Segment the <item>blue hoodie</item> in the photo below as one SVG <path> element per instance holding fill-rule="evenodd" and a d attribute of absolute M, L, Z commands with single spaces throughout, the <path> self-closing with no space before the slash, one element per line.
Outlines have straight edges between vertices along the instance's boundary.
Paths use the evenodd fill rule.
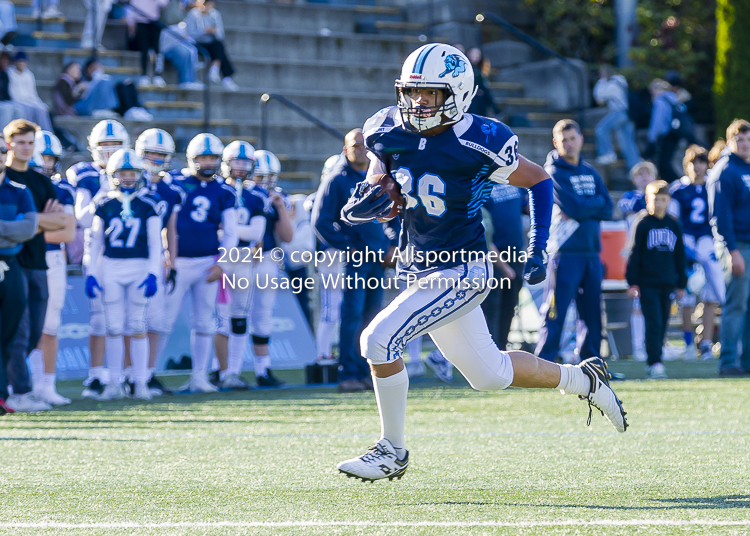
<path fill-rule="evenodd" d="M 612 219 L 613 202 L 606 187 L 597 171 L 591 166 L 580 159 L 578 165 L 571 164 L 560 157 L 557 151 L 553 150 L 548 155 L 545 165 L 545 170 L 553 180 L 554 190 L 554 202 L 564 214 L 578 222 L 580 226 L 560 248 L 561 253 L 581 255 L 598 255 L 601 249 L 600 232 L 600 221 Z"/>
<path fill-rule="evenodd" d="M 707 183 L 707 190 L 709 209 L 709 215 L 718 232 L 723 238 L 729 251 L 737 249 L 737 241 L 750 242 L 750 165 L 735 154 L 730 153 L 723 156 L 710 171 Z"/>
<path fill-rule="evenodd" d="M 341 209 L 346 204 L 359 182 L 365 180 L 366 174 L 358 171 L 350 166 L 348 160 L 342 158 L 322 182 L 316 194 L 311 217 L 314 230 L 323 247 L 330 247 L 342 250 L 353 249 L 363 251 L 367 248 L 373 251 L 387 251 L 391 241 L 386 234 L 384 225 L 376 221 L 354 226 L 347 225 L 341 221 L 340 216 Z"/>

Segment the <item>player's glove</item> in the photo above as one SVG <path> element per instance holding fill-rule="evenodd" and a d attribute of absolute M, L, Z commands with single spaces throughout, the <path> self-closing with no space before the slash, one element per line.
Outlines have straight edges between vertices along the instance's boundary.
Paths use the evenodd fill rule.
<path fill-rule="evenodd" d="M 171 268 L 168 276 L 166 280 L 166 286 L 168 294 L 172 294 L 176 287 L 176 282 L 177 272 L 175 268 Z"/>
<path fill-rule="evenodd" d="M 355 192 L 341 211 L 342 220 L 350 225 L 356 225 L 372 221 L 378 218 L 382 218 L 388 215 L 393 206 L 393 201 L 385 193 L 380 185 L 376 185 L 366 189 L 369 185 L 365 180 L 357 184 Z"/>
<path fill-rule="evenodd" d="M 150 298 L 156 294 L 157 288 L 157 280 L 155 274 L 148 274 L 147 278 L 137 287 L 141 288 L 145 287 L 144 294 L 146 298 Z"/>
<path fill-rule="evenodd" d="M 102 290 L 102 288 L 99 284 L 95 277 L 91 275 L 88 275 L 85 282 L 85 292 L 87 296 L 91 299 L 93 299 L 97 297 L 96 289 Z"/>
<path fill-rule="evenodd" d="M 533 285 L 543 282 L 546 278 L 546 272 L 547 256 L 546 251 L 539 248 L 533 248 L 528 257 L 524 269 L 524 280 L 528 281 L 529 284 Z"/>

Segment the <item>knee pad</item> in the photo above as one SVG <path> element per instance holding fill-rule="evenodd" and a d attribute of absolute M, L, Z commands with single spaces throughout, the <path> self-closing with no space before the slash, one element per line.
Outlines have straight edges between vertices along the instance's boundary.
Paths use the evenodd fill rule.
<path fill-rule="evenodd" d="M 387 332 L 383 329 L 379 329 L 379 325 L 372 321 L 363 331 L 360 338 L 360 346 L 362 354 L 368 361 L 369 363 L 378 364 L 389 362 L 401 357 L 406 343 L 401 343 L 401 352 L 391 352 L 390 357 L 388 352 L 389 346 L 389 341 L 393 334 Z"/>
<path fill-rule="evenodd" d="M 514 377 L 514 373 L 511 358 L 509 353 L 504 351 L 499 351 L 500 358 L 493 368 L 495 369 L 493 373 L 472 374 L 471 371 L 466 371 L 465 377 L 473 389 L 481 391 L 486 391 L 503 390 L 509 387 L 513 381 Z M 460 371 L 464 374 L 463 367 Z"/>
<path fill-rule="evenodd" d="M 231 329 L 233 334 L 238 335 L 244 335 L 247 331 L 247 322 L 246 318 L 231 318 Z"/>
<path fill-rule="evenodd" d="M 253 344 L 260 345 L 268 345 L 270 341 L 270 337 L 266 336 L 262 336 L 252 335 L 252 340 Z"/>
<path fill-rule="evenodd" d="M 145 318 L 137 318 L 131 317 L 126 320 L 125 327 L 125 335 L 130 336 L 138 334 L 142 334 L 146 333 L 147 329 L 147 324 Z"/>
<path fill-rule="evenodd" d="M 99 312 L 92 312 L 90 319 L 90 335 L 97 336 L 106 336 L 106 324 L 104 315 L 103 310 Z"/>

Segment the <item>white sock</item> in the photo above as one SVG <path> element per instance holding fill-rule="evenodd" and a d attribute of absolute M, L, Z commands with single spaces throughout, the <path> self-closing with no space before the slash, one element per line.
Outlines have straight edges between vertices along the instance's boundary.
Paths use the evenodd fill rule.
<path fill-rule="evenodd" d="M 409 362 L 413 362 L 415 363 L 422 360 L 422 336 L 418 336 L 409 341 L 406 346 L 406 352 L 409 358 Z"/>
<path fill-rule="evenodd" d="M 45 388 L 50 388 L 55 391 L 56 377 L 56 373 L 44 373 L 43 376 L 43 384 Z"/>
<path fill-rule="evenodd" d="M 158 340 L 156 359 L 155 363 L 158 364 L 163 356 L 164 352 L 170 338 L 170 334 L 164 333 L 160 333 L 159 336 L 159 342 Z"/>
<path fill-rule="evenodd" d="M 645 317 L 641 314 L 631 314 L 630 323 L 631 321 L 631 336 L 633 351 L 640 349 L 645 349 Z"/>
<path fill-rule="evenodd" d="M 44 366 L 43 353 L 41 349 L 33 349 L 28 357 L 29 370 L 32 383 L 33 391 L 37 391 L 41 388 L 43 384 Z"/>
<path fill-rule="evenodd" d="M 213 344 L 213 337 L 209 335 L 194 334 L 191 338 L 191 345 L 193 369 L 193 373 L 205 374 L 207 370 L 207 366 L 211 357 L 211 353 Z"/>
<path fill-rule="evenodd" d="M 110 337 L 112 336 L 106 336 L 106 362 L 109 373 L 109 379 L 112 384 L 117 385 L 122 383 L 122 376 L 124 361 L 124 340 L 122 336 Z"/>
<path fill-rule="evenodd" d="M 334 330 L 336 324 L 334 323 L 321 320 L 319 321 L 316 336 L 317 356 L 330 356 L 332 352 L 332 342 Z"/>
<path fill-rule="evenodd" d="M 404 432 L 407 396 L 409 385 L 408 373 L 405 369 L 387 378 L 372 376 L 377 403 L 381 421 L 381 437 L 389 440 L 396 449 L 398 457 L 402 458 L 405 454 L 405 445 Z"/>
<path fill-rule="evenodd" d="M 146 383 L 148 380 L 148 362 L 149 352 L 148 339 L 144 337 L 145 338 L 131 338 L 130 349 L 132 364 L 132 375 L 131 377 L 135 383 Z"/>
<path fill-rule="evenodd" d="M 570 394 L 588 396 L 591 385 L 591 382 L 589 378 L 580 367 L 573 365 L 560 365 L 560 374 L 561 372 L 560 382 L 557 388 L 563 394 Z"/>
<path fill-rule="evenodd" d="M 264 376 L 267 374 L 267 370 L 270 366 L 270 356 L 267 355 L 263 356 L 255 356 L 254 362 L 255 377 Z"/>
<path fill-rule="evenodd" d="M 148 379 L 149 381 L 152 377 L 153 378 L 156 368 L 154 367 L 149 367 L 148 370 Z"/>
<path fill-rule="evenodd" d="M 229 369 L 224 369 L 226 370 L 220 370 L 219 373 L 219 379 L 220 381 L 224 381 L 229 374 Z"/>
<path fill-rule="evenodd" d="M 93 379 L 99 379 L 103 384 L 105 379 L 104 372 L 104 366 L 98 366 L 89 368 L 89 377 Z"/>
<path fill-rule="evenodd" d="M 241 372 L 249 337 L 248 333 L 242 335 L 230 334 L 228 340 L 228 360 L 227 373 L 239 375 Z"/>

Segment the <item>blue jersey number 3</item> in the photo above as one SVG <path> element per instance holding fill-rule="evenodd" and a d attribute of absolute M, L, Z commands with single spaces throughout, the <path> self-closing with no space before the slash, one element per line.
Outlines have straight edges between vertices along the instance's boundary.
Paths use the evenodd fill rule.
<path fill-rule="evenodd" d="M 419 177 L 416 182 L 416 195 L 419 199 L 419 201 L 411 194 L 415 188 L 415 182 L 412 174 L 408 168 L 402 167 L 394 172 L 394 177 L 401 186 L 401 192 L 406 201 L 406 209 L 416 208 L 420 200 L 429 216 L 439 217 L 446 213 L 447 208 L 445 201 L 438 194 L 446 194 L 446 186 L 443 180 L 437 175 L 426 173 Z"/>

